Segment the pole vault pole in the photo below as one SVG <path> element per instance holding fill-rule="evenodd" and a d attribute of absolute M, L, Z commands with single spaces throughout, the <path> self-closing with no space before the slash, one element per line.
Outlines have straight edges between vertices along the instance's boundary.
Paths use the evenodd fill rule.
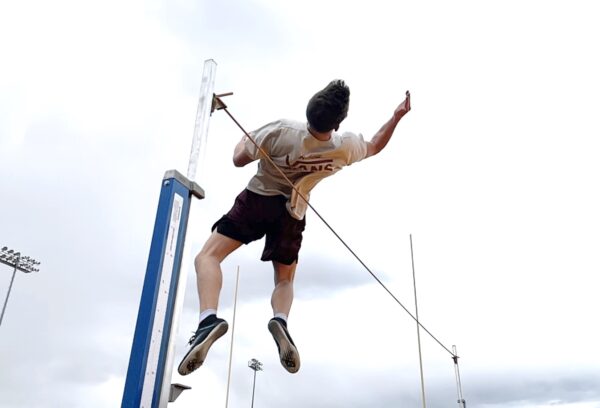
<path fill-rule="evenodd" d="M 206 149 L 206 142 L 209 120 L 212 109 L 216 63 L 212 60 L 205 61 L 187 177 L 175 170 L 168 170 L 163 177 L 154 228 L 147 265 L 122 401 L 122 408 L 164 408 L 169 401 L 173 401 L 186 386 L 176 385 L 174 393 L 170 384 L 173 363 L 174 349 L 173 339 L 177 328 L 178 316 L 182 306 L 185 283 L 184 274 L 180 273 L 189 214 L 192 197 L 200 199 L 204 198 L 204 191 L 194 181 L 202 149 Z"/>

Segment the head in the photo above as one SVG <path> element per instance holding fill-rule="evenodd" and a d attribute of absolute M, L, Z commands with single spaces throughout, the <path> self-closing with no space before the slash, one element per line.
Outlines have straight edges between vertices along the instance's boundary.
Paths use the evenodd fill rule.
<path fill-rule="evenodd" d="M 318 132 L 324 133 L 333 130 L 337 130 L 340 124 L 346 117 L 348 112 L 350 91 L 348 86 L 341 80 L 333 80 L 323 89 L 318 92 L 309 100 L 306 111 L 307 120 L 311 128 Z"/>

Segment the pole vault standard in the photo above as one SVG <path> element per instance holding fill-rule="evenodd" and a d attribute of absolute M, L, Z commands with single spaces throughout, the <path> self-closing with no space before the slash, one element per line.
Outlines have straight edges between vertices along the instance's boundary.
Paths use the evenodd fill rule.
<path fill-rule="evenodd" d="M 175 170 L 167 170 L 162 181 L 154 229 L 143 287 L 122 401 L 122 408 L 163 408 L 177 397 L 181 391 L 190 387 L 178 384 L 170 385 L 173 364 L 174 350 L 173 338 L 177 328 L 178 317 L 181 310 L 185 288 L 185 275 L 180 273 L 189 214 L 192 197 L 204 199 L 204 190 L 194 182 L 199 160 L 206 146 L 209 119 L 213 108 L 214 83 L 216 64 L 213 60 L 205 61 L 187 178 Z"/>

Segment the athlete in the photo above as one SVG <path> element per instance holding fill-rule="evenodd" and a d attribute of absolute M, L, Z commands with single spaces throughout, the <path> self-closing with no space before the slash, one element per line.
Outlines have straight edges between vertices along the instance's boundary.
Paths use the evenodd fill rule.
<path fill-rule="evenodd" d="M 222 283 L 221 261 L 242 245 L 266 237 L 261 260 L 273 262 L 275 288 L 271 298 L 273 317 L 268 323 L 268 328 L 276 343 L 281 364 L 289 373 L 296 373 L 300 367 L 299 353 L 288 331 L 287 322 L 293 299 L 293 284 L 305 223 L 305 214 L 311 190 L 323 179 L 336 173 L 344 167 L 377 154 L 387 145 L 398 123 L 411 108 L 409 91 L 403 102 L 398 105 L 390 118 L 368 142 L 361 135 L 348 132 L 338 133 L 339 126 L 348 114 L 350 90 L 343 80 L 334 80 L 310 99 L 306 111 L 307 122 L 279 120 L 270 123 L 243 137 L 234 149 L 233 164 L 239 168 L 258 160 L 257 171 L 246 187 L 236 198 L 232 208 L 213 225 L 211 235 L 195 259 L 195 266 L 200 304 L 200 323 L 195 334 L 190 340 L 190 348 L 179 365 L 178 372 L 185 376 L 202 365 L 212 344 L 228 330 L 228 322 L 216 316 Z"/>

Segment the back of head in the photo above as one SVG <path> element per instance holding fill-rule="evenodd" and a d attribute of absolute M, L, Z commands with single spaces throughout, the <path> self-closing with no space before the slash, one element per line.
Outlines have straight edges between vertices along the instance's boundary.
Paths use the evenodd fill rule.
<path fill-rule="evenodd" d="M 348 112 L 350 91 L 348 86 L 341 80 L 333 80 L 323 89 L 318 92 L 309 100 L 306 111 L 307 120 L 311 128 L 318 132 L 327 132 L 338 128 L 340 123 L 346 118 Z"/>

